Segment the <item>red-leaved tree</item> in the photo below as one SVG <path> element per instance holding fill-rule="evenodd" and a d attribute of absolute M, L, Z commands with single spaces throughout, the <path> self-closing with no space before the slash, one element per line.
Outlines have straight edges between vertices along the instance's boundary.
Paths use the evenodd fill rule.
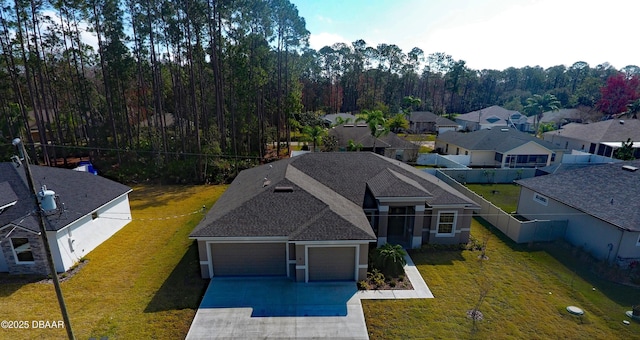
<path fill-rule="evenodd" d="M 640 98 L 639 88 L 640 80 L 637 75 L 627 78 L 624 74 L 620 72 L 608 78 L 605 86 L 601 88 L 601 98 L 597 104 L 597 108 L 606 115 L 616 114 L 627 111 L 627 104 L 639 98 Z"/>

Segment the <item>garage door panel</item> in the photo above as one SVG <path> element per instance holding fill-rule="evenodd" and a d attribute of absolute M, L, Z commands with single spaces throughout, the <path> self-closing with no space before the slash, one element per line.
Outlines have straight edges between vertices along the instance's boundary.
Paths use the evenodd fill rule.
<path fill-rule="evenodd" d="M 283 243 L 214 243 L 210 244 L 213 263 L 213 270 L 214 276 L 286 276 L 286 245 Z"/>
<path fill-rule="evenodd" d="M 311 247 L 308 249 L 309 261 L 309 281 L 351 281 L 355 280 L 355 247 Z"/>

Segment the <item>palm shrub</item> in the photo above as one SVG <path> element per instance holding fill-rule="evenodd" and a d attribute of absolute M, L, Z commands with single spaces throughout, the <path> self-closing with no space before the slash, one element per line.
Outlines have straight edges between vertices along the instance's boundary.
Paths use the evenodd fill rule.
<path fill-rule="evenodd" d="M 406 263 L 405 257 L 406 253 L 402 246 L 388 243 L 376 249 L 372 252 L 371 257 L 373 267 L 381 271 L 386 276 L 397 276 L 403 274 L 403 267 Z"/>

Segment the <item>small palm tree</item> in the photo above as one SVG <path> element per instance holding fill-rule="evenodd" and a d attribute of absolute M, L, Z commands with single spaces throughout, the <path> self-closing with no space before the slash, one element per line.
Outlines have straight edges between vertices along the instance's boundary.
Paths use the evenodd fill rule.
<path fill-rule="evenodd" d="M 373 150 L 375 153 L 376 140 L 380 137 L 389 133 L 390 132 L 389 128 L 386 123 L 386 120 L 382 111 L 378 110 L 366 111 L 368 110 L 363 110 L 363 114 L 355 120 L 357 121 L 355 122 L 362 121 L 366 122 L 370 130 L 371 135 L 373 138 Z"/>
<path fill-rule="evenodd" d="M 350 139 L 349 141 L 348 139 L 347 150 L 350 151 L 360 151 L 363 147 L 364 146 L 360 143 L 355 143 L 354 140 Z"/>
<path fill-rule="evenodd" d="M 535 116 L 535 121 L 534 126 L 537 135 L 540 122 L 542 118 L 543 113 L 549 111 L 558 111 L 561 104 L 559 100 L 553 95 L 548 93 L 543 95 L 539 95 L 537 94 L 531 97 L 526 100 L 527 104 L 523 109 L 528 116 Z"/>
<path fill-rule="evenodd" d="M 321 139 L 326 133 L 326 129 L 318 125 L 313 125 L 315 126 L 306 126 L 303 128 L 303 132 L 312 143 L 313 145 L 313 151 L 317 150 L 316 149 L 316 144 L 319 144 Z"/>
<path fill-rule="evenodd" d="M 626 113 L 627 117 L 637 119 L 637 114 L 640 113 L 640 99 L 635 99 L 637 100 L 633 101 L 626 105 L 627 109 Z"/>
<path fill-rule="evenodd" d="M 403 273 L 403 268 L 406 263 L 405 257 L 406 253 L 402 246 L 395 244 L 395 245 L 387 243 L 374 251 L 372 258 L 374 265 L 380 270 L 387 275 L 396 276 Z"/>

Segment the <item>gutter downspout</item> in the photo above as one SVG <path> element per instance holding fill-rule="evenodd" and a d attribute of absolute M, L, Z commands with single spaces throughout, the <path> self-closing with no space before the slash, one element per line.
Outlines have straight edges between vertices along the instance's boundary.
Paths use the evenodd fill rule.
<path fill-rule="evenodd" d="M 615 254 L 614 259 L 617 259 L 618 257 L 619 251 L 624 234 L 625 231 L 622 229 L 620 229 L 621 233 L 621 235 L 616 247 L 616 251 Z"/>

